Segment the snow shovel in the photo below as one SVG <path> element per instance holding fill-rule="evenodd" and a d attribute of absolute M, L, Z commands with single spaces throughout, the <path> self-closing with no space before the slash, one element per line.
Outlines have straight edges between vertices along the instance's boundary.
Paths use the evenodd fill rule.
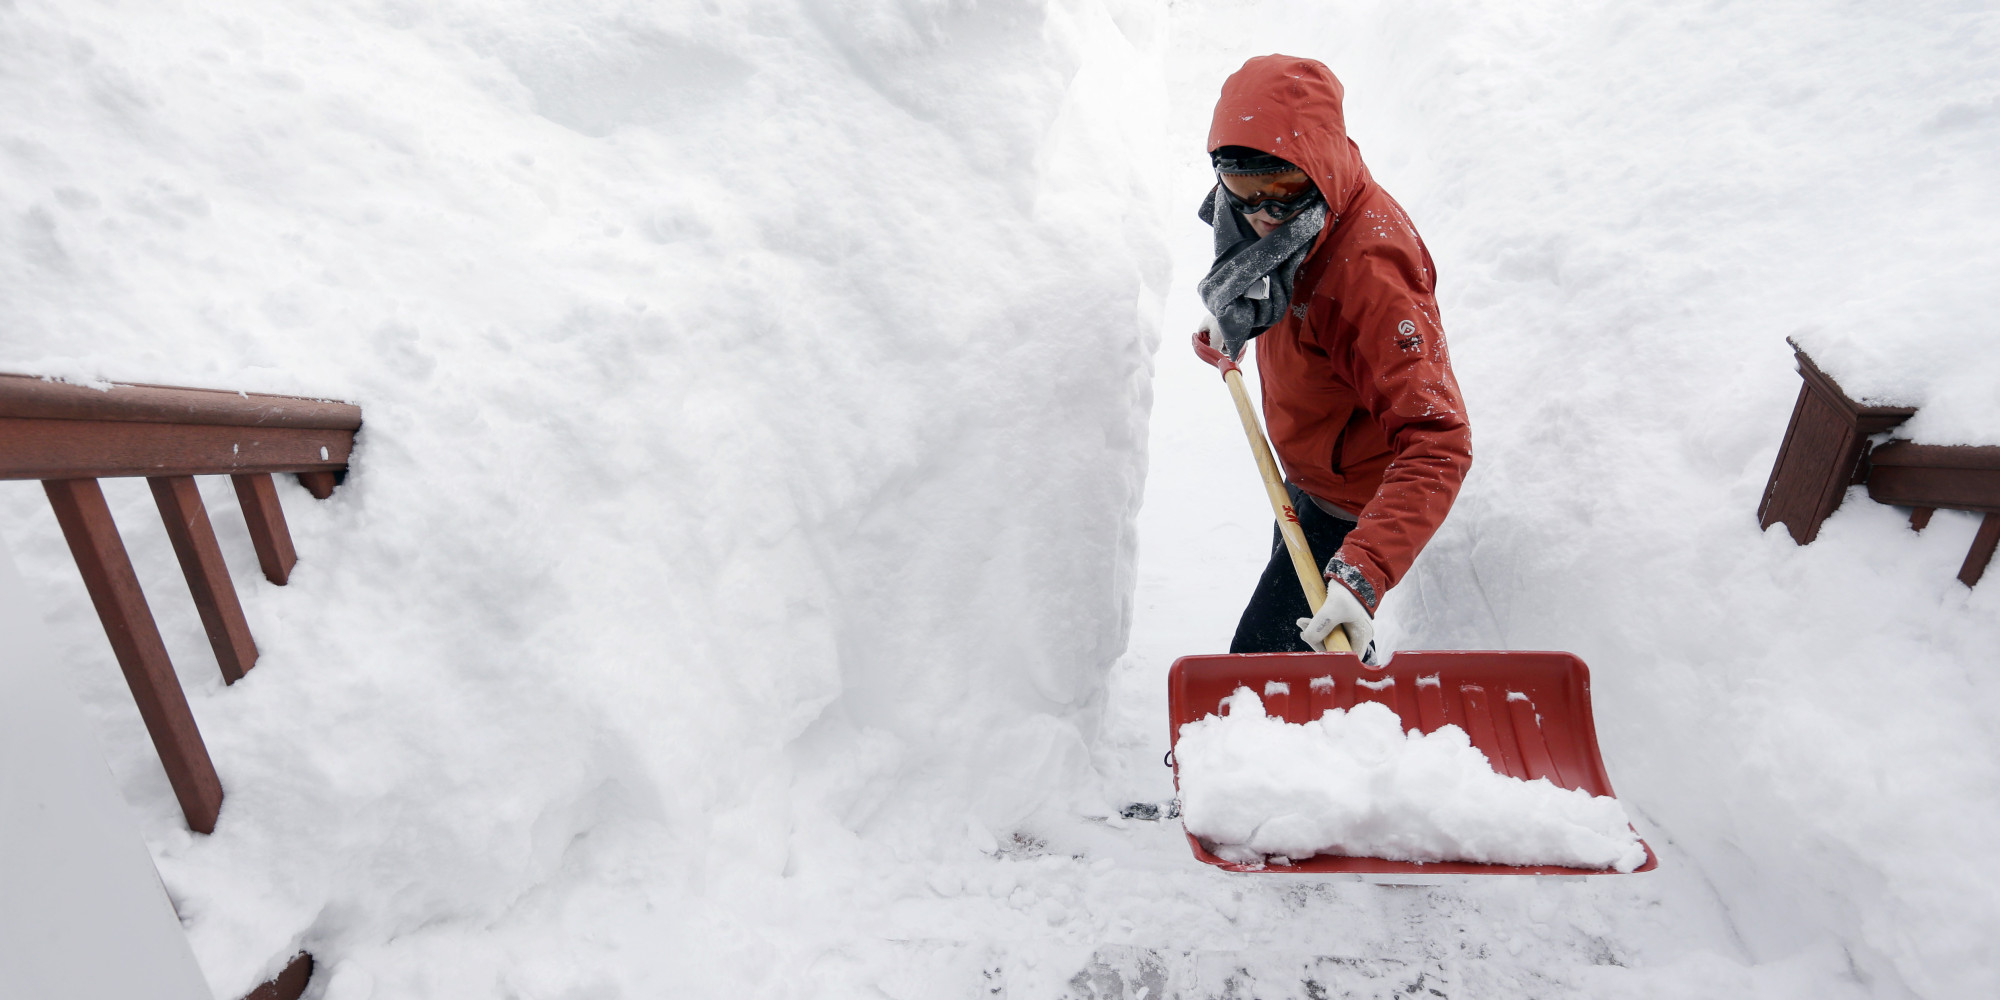
<path fill-rule="evenodd" d="M 1460 726 L 1496 771 L 1525 780 L 1545 778 L 1557 785 L 1606 796 L 1614 795 L 1598 749 L 1591 712 L 1588 667 L 1578 658 L 1566 652 L 1510 651 L 1397 652 L 1388 668 L 1369 667 L 1352 650 L 1343 631 L 1338 629 L 1325 641 L 1329 652 L 1193 655 L 1175 660 L 1169 675 L 1170 740 L 1177 740 L 1181 726 L 1222 710 L 1221 701 L 1243 686 L 1262 695 L 1267 712 L 1292 723 L 1306 723 L 1335 708 L 1346 710 L 1363 701 L 1378 702 L 1398 714 L 1404 728 L 1429 733 L 1448 724 Z M 1197 333 L 1193 336 L 1197 355 L 1220 370 L 1230 389 L 1297 575 L 1314 613 L 1326 600 L 1325 580 L 1304 535 L 1237 365 Z M 1559 866 L 1518 866 L 1461 862 L 1416 862 L 1322 854 L 1284 866 L 1239 865 L 1212 854 L 1191 833 L 1188 839 L 1197 859 L 1230 871 L 1420 876 L 1474 874 L 1587 875 L 1614 872 Z M 1648 859 L 1636 871 L 1656 869 L 1657 857 L 1644 842 Z"/>

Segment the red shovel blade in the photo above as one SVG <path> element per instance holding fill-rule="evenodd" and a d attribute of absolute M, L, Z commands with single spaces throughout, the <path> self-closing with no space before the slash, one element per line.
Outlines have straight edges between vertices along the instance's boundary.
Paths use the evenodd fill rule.
<path fill-rule="evenodd" d="M 1562 652 L 1498 651 L 1398 652 L 1385 670 L 1366 666 L 1352 653 L 1217 654 L 1182 657 L 1173 664 L 1169 678 L 1170 739 L 1177 741 L 1181 726 L 1220 711 L 1221 700 L 1245 686 L 1262 696 L 1267 712 L 1292 723 L 1306 723 L 1334 708 L 1347 709 L 1362 701 L 1379 702 L 1397 713 L 1405 727 L 1428 733 L 1448 724 L 1460 726 L 1497 771 L 1525 780 L 1545 778 L 1557 785 L 1605 796 L 1614 795 L 1600 756 L 1591 713 L 1588 667 L 1574 655 Z M 1198 859 L 1231 871 L 1296 873 L 1584 875 L 1616 872 L 1558 866 L 1516 866 L 1459 862 L 1422 863 L 1321 854 L 1286 866 L 1255 867 L 1228 862 L 1207 851 L 1191 834 L 1190 843 Z M 1636 872 L 1657 868 L 1657 857 L 1646 845 L 1647 860 Z"/>

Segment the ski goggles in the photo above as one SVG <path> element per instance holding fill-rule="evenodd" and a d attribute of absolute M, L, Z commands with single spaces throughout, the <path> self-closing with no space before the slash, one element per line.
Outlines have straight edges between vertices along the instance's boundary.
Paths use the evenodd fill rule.
<path fill-rule="evenodd" d="M 1261 213 L 1265 214 L 1275 221 L 1283 221 L 1310 205 L 1320 194 L 1303 171 L 1294 171 L 1285 174 L 1252 176 L 1219 174 L 1218 179 L 1226 198 L 1235 210 L 1247 217 Z M 1232 180 L 1243 186 L 1253 188 L 1249 193 L 1241 194 L 1229 186 Z"/>

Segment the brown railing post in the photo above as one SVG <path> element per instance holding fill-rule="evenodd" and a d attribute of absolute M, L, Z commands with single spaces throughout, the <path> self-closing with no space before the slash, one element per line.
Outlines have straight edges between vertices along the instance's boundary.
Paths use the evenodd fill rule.
<path fill-rule="evenodd" d="M 255 665 L 258 653 L 196 483 L 191 476 L 150 477 L 148 481 L 226 683 L 233 684 Z"/>
<path fill-rule="evenodd" d="M 190 828 L 201 833 L 213 833 L 224 793 L 96 479 L 45 480 L 43 484 L 104 628 Z"/>
<path fill-rule="evenodd" d="M 2000 545 L 2000 513 L 1988 512 L 1984 516 L 1957 578 L 1968 587 L 1976 586 Z"/>
<path fill-rule="evenodd" d="M 315 499 L 322 500 L 329 499 L 339 483 L 339 477 L 335 472 L 317 471 L 299 472 L 296 477 L 300 483 Z"/>
<path fill-rule="evenodd" d="M 1848 487 L 1858 481 L 1855 474 L 1868 448 L 1868 437 L 1897 425 L 1915 412 L 1913 408 L 1862 404 L 1848 398 L 1839 386 L 1794 345 L 1802 386 L 1759 507 L 1760 528 L 1783 522 L 1798 545 L 1813 542 L 1823 521 L 1840 506 Z"/>
<path fill-rule="evenodd" d="M 296 1000 L 303 994 L 311 979 L 315 963 L 313 957 L 309 953 L 302 951 L 294 956 L 277 976 L 261 985 L 245 996 L 242 1000 Z"/>
<path fill-rule="evenodd" d="M 285 585 L 297 559 L 272 476 L 268 473 L 232 474 L 232 480 L 262 569 L 267 579 L 278 585 Z"/>

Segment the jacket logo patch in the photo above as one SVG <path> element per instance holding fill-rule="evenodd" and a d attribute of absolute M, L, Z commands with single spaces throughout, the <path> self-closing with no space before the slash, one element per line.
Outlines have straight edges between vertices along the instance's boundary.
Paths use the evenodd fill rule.
<path fill-rule="evenodd" d="M 1413 321 L 1406 319 L 1399 323 L 1397 329 L 1396 346 L 1405 352 L 1414 353 L 1422 347 L 1422 338 L 1416 331 L 1416 326 Z"/>
<path fill-rule="evenodd" d="M 1302 302 L 1292 305 L 1291 312 L 1294 317 L 1302 320 L 1306 317 L 1308 310 L 1308 306 Z"/>

